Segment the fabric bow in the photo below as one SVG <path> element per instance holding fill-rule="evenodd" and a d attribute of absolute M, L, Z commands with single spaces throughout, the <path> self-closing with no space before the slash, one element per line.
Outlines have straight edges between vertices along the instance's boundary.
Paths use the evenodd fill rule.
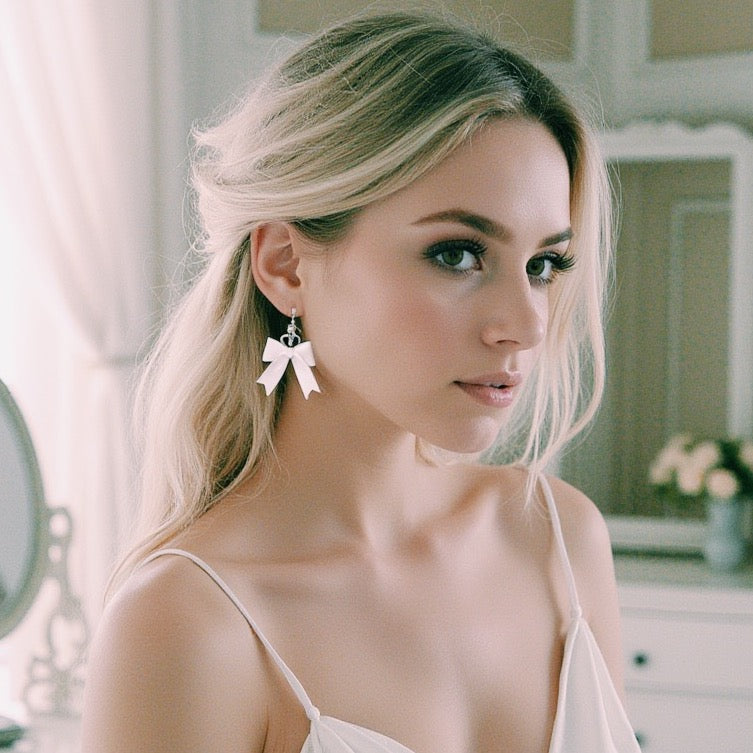
<path fill-rule="evenodd" d="M 290 361 L 292 361 L 295 373 L 305 398 L 307 399 L 312 391 L 321 392 L 311 368 L 315 363 L 312 346 L 310 341 L 302 342 L 292 348 L 279 341 L 268 337 L 262 356 L 263 362 L 271 362 L 256 382 L 264 385 L 268 397 L 281 379 Z"/>

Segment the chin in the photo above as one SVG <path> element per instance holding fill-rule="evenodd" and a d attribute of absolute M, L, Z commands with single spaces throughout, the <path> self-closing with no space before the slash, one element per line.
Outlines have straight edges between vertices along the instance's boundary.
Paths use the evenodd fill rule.
<path fill-rule="evenodd" d="M 439 437 L 431 437 L 427 436 L 419 437 L 420 441 L 442 452 L 468 456 L 479 456 L 493 447 L 499 435 L 501 427 L 496 421 L 493 426 L 487 426 L 482 430 L 477 427 L 472 431 L 465 433 L 458 433 L 457 428 L 452 434 Z"/>

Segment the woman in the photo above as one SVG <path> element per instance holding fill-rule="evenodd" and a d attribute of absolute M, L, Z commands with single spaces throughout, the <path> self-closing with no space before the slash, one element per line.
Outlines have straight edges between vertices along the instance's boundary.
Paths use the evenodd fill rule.
<path fill-rule="evenodd" d="M 100 753 L 158 751 L 490 753 L 500 751 L 637 751 L 619 696 L 621 681 L 618 609 L 608 537 L 600 514 L 578 491 L 541 473 L 544 466 L 593 415 L 604 378 L 600 310 L 609 250 L 608 199 L 602 163 L 586 126 L 552 83 L 530 64 L 474 32 L 423 16 L 397 14 L 357 19 L 322 33 L 289 58 L 220 124 L 199 135 L 194 177 L 208 263 L 167 329 L 146 373 L 145 538 L 126 563 L 91 653 L 83 750 Z M 498 439 L 511 465 L 488 466 L 474 461 Z"/>

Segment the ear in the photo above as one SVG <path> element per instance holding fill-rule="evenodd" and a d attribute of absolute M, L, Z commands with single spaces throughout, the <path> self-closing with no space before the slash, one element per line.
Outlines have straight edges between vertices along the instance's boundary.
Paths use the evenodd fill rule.
<path fill-rule="evenodd" d="M 299 296 L 300 280 L 297 274 L 297 269 L 300 258 L 297 251 L 297 239 L 291 226 L 286 222 L 276 221 L 257 226 L 251 236 L 251 253 L 252 271 L 255 283 L 264 296 L 285 316 L 290 316 L 293 307 L 301 308 L 295 304 Z"/>

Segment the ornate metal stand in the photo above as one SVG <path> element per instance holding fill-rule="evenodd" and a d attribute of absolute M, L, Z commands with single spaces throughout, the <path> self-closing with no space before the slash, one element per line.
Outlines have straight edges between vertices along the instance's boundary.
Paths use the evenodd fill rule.
<path fill-rule="evenodd" d="M 57 583 L 57 601 L 47 620 L 46 632 L 47 650 L 43 656 L 33 656 L 29 665 L 28 680 L 23 692 L 23 700 L 30 713 L 42 715 L 74 716 L 80 713 L 80 702 L 83 685 L 83 674 L 89 637 L 89 629 L 80 601 L 71 591 L 68 573 L 68 558 L 73 526 L 71 516 L 64 507 L 47 509 L 48 560 L 49 566 L 47 576 Z"/>

